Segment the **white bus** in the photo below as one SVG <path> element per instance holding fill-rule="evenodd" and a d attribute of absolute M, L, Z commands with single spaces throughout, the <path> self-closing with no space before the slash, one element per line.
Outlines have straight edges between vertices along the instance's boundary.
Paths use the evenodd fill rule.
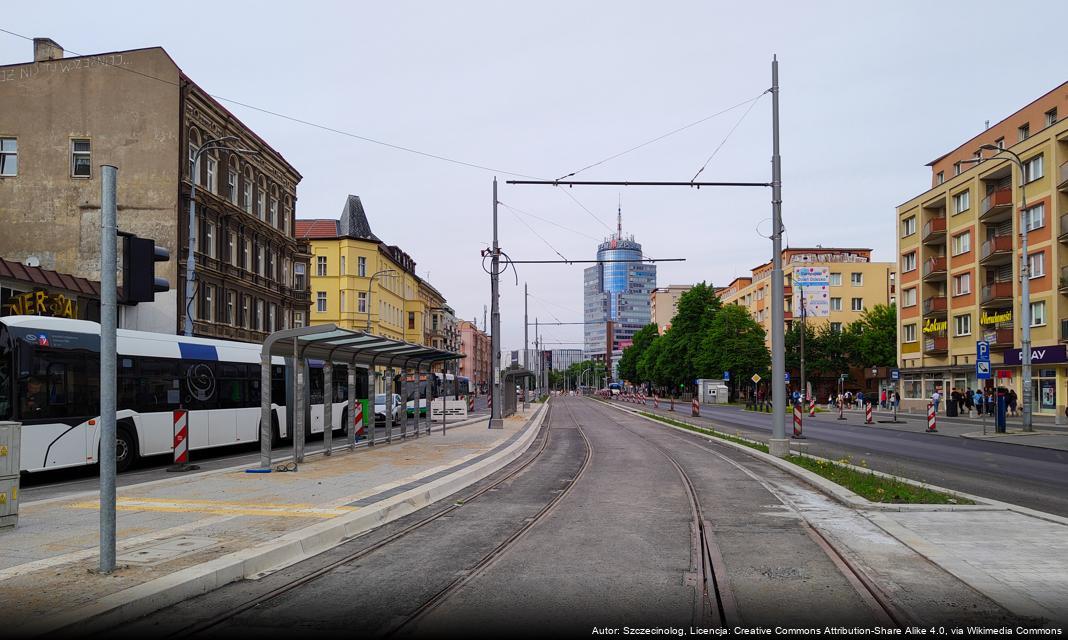
<path fill-rule="evenodd" d="M 120 471 L 127 469 L 141 457 L 173 453 L 173 410 L 188 409 L 189 451 L 259 441 L 260 429 L 261 345 L 127 330 L 117 330 L 117 464 Z M 30 472 L 96 464 L 99 453 L 99 360 L 100 326 L 95 322 L 36 316 L 0 316 L 0 419 L 22 422 L 21 470 Z M 285 411 L 286 375 L 283 358 L 272 358 L 273 440 L 290 437 Z M 324 421 L 321 363 L 311 363 L 309 378 L 311 398 L 307 433 L 322 433 Z M 347 370 L 335 365 L 332 424 L 342 432 L 347 419 Z M 369 416 L 366 398 L 367 371 L 357 378 L 357 395 Z"/>

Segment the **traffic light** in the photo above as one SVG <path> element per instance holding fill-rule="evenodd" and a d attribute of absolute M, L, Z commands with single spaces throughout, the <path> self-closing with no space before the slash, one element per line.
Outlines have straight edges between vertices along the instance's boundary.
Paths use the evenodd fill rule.
<path fill-rule="evenodd" d="M 154 301 L 155 293 L 169 291 L 170 285 L 166 279 L 155 276 L 155 262 L 167 262 L 170 258 L 169 252 L 166 248 L 155 245 L 154 240 L 123 233 L 123 291 L 125 304 L 134 304 Z"/>

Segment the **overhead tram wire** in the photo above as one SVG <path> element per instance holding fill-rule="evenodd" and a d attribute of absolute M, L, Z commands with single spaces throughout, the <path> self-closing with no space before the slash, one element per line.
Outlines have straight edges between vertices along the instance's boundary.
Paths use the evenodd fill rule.
<path fill-rule="evenodd" d="M 510 205 L 498 200 L 499 205 L 516 212 L 541 221 L 594 241 L 599 241 L 599 239 L 591 235 L 585 233 L 565 226 L 548 219 Z"/>
<path fill-rule="evenodd" d="M 700 174 L 704 171 L 708 164 L 723 147 L 734 132 L 745 119 L 755 106 L 763 95 L 769 93 L 770 89 L 763 93 L 751 102 L 748 107 L 727 133 L 723 139 L 706 160 L 700 168 L 691 179 L 691 182 L 694 182 Z"/>
<path fill-rule="evenodd" d="M 530 230 L 534 235 L 540 239 L 557 255 L 566 262 L 567 260 L 565 256 L 557 250 L 557 249 L 535 230 L 513 210 L 509 206 L 509 209 L 515 218 Z"/>

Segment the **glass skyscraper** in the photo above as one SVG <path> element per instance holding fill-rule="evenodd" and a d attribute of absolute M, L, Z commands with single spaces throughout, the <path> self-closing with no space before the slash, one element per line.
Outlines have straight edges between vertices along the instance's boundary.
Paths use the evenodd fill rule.
<path fill-rule="evenodd" d="M 624 238 L 622 231 L 620 211 L 617 227 L 617 232 L 600 244 L 597 253 L 597 260 L 606 260 L 584 270 L 584 354 L 587 359 L 605 360 L 610 353 L 612 376 L 616 378 L 618 361 L 623 349 L 630 345 L 634 334 L 651 321 L 650 293 L 656 288 L 656 264 L 637 262 L 611 262 L 625 260 L 641 260 L 643 256 L 641 244 L 637 243 L 632 236 Z M 609 327 L 612 333 L 611 345 L 609 345 Z"/>

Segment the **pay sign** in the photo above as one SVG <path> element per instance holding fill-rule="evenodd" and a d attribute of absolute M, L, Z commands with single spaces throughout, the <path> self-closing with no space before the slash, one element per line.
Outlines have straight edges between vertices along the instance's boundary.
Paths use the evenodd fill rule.
<path fill-rule="evenodd" d="M 985 341 L 977 341 L 976 372 L 977 379 L 982 380 L 990 379 L 991 375 L 990 366 L 990 361 L 989 342 Z"/>

